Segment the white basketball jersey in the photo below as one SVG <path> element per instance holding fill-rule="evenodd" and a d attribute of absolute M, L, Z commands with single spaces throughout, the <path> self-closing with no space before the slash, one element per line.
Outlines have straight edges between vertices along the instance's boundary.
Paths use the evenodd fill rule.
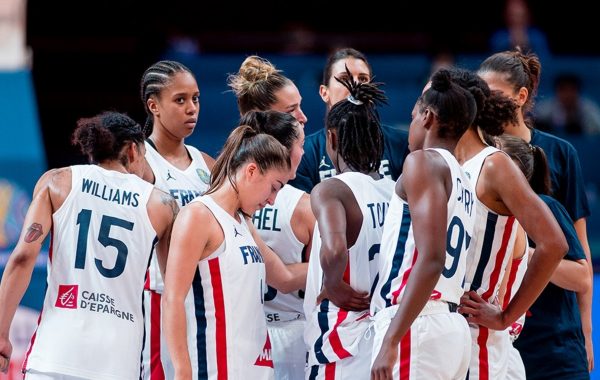
<path fill-rule="evenodd" d="M 439 153 L 446 161 L 450 170 L 453 186 L 447 205 L 447 220 L 446 259 L 443 271 L 430 298 L 458 304 L 463 292 L 463 286 L 466 264 L 467 249 L 470 243 L 475 219 L 473 192 L 470 182 L 453 155 L 445 149 L 431 149 Z M 387 307 L 398 304 L 401 300 L 412 269 L 418 257 L 418 251 L 414 241 L 413 228 L 408 203 L 402 199 L 394 192 L 386 220 L 382 242 L 379 265 L 380 281 L 375 291 L 371 304 L 372 315 Z"/>
<path fill-rule="evenodd" d="M 261 238 L 281 259 L 286 264 L 299 263 L 303 262 L 303 253 L 304 245 L 298 240 L 293 231 L 291 223 L 292 216 L 300 199 L 306 193 L 289 185 L 285 185 L 279 192 L 273 205 L 264 207 L 253 215 L 252 220 Z M 268 287 L 268 291 L 265 295 L 264 309 L 267 322 L 274 322 L 294 320 L 304 315 L 303 306 L 303 299 L 297 291 L 286 294 L 280 293 L 272 287 Z"/>
<path fill-rule="evenodd" d="M 198 267 L 192 286 L 196 303 L 198 378 L 205 379 L 271 379 L 273 375 L 273 363 L 271 359 L 271 346 L 267 331 L 263 308 L 263 296 L 266 288 L 265 267 L 262 256 L 254 241 L 243 216 L 240 214 L 241 223 L 237 221 L 220 207 L 210 196 L 202 196 L 194 200 L 201 202 L 208 207 L 222 227 L 225 238 L 223 247 L 198 263 Z M 198 225 L 198 233 L 202 232 L 202 227 Z"/>
<path fill-rule="evenodd" d="M 323 272 L 320 263 L 321 240 L 317 224 L 313 237 L 312 248 L 310 257 L 304 306 L 307 321 L 305 333 L 305 341 L 309 350 L 308 366 L 335 362 L 357 354 L 359 342 L 369 325 L 369 311 L 356 312 L 340 309 L 327 299 L 318 304 L 317 299 L 322 287 Z M 361 229 L 354 245 L 348 249 L 348 263 L 343 278 L 355 290 L 371 293 L 377 278 L 377 263 L 384 222 L 389 205 L 389 201 L 394 190 L 395 183 L 387 178 L 376 180 L 362 173 L 349 172 L 340 174 L 324 181 L 340 180 L 350 188 L 360 208 L 363 218 Z"/>
<path fill-rule="evenodd" d="M 95 165 L 72 166 L 72 189 L 62 205 L 53 215 L 52 239 L 49 255 L 46 294 L 38 328 L 31 341 L 23 368 L 91 379 L 134 379 L 139 377 L 144 328 L 142 305 L 142 295 L 146 270 L 157 237 L 148 216 L 147 205 L 153 186 L 132 174 L 125 174 L 107 170 Z"/>
<path fill-rule="evenodd" d="M 522 257 L 517 259 L 513 259 L 511 270 L 507 283 L 504 298 L 502 304 L 505 309 L 520 287 L 527 269 L 529 256 L 529 248 L 527 236 L 525 239 L 526 243 L 524 253 Z M 513 341 L 517 339 L 523 329 L 526 317 L 526 313 L 521 316 L 508 328 L 510 336 Z"/>
<path fill-rule="evenodd" d="M 511 259 L 517 230 L 514 216 L 502 216 L 488 208 L 479 200 L 475 190 L 474 194 L 476 202 L 477 218 L 478 222 L 474 228 L 473 237 L 467 257 L 466 290 L 475 290 L 485 301 L 492 301 L 497 297 L 500 285 L 509 259 Z M 488 156 L 497 152 L 505 153 L 493 147 L 487 147 L 462 165 L 470 180 L 474 190 L 476 188 L 478 179 L 485 160 Z"/>
<path fill-rule="evenodd" d="M 145 158 L 152 169 L 155 177 L 155 181 L 154 185 L 159 189 L 171 194 L 178 204 L 180 208 L 184 206 L 196 197 L 201 195 L 208 189 L 210 181 L 210 172 L 202 156 L 201 152 L 192 146 L 186 145 L 187 150 L 192 159 L 191 163 L 185 170 L 181 170 L 174 166 L 157 152 L 156 150 L 150 143 L 146 142 L 146 153 Z M 164 287 L 164 283 L 161 276 L 157 260 L 154 256 L 150 265 L 146 288 L 162 293 Z"/>
<path fill-rule="evenodd" d="M 506 289 L 504 297 L 502 304 L 506 307 L 510 301 L 514 296 L 520 287 L 524 277 L 526 271 L 528 266 L 529 252 L 529 246 L 527 237 L 526 235 L 525 242 L 526 242 L 523 255 L 517 259 L 512 259 L 512 264 L 511 269 L 508 280 L 506 285 Z M 518 221 L 515 221 L 515 224 L 518 224 Z M 512 249 L 510 253 L 512 255 Z"/>

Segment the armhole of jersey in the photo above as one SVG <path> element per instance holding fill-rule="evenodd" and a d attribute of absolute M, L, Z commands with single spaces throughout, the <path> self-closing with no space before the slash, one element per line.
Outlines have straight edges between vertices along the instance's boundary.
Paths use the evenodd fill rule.
<path fill-rule="evenodd" d="M 359 199 L 357 197 L 357 193 L 359 189 L 355 192 L 353 188 L 345 181 L 339 178 L 337 178 L 338 180 L 348 187 L 355 201 L 358 206 L 358 209 L 362 216 L 362 222 L 359 230 L 357 234 L 357 238 L 353 245 L 351 246 L 347 245 L 347 250 L 354 248 L 359 240 L 360 237 L 365 229 L 367 228 L 366 225 L 368 222 L 367 218 L 365 217 L 366 213 L 364 213 L 362 208 L 361 207 L 361 203 Z M 336 177 L 331 177 L 334 178 Z"/>
<path fill-rule="evenodd" d="M 156 150 L 154 143 L 148 138 L 145 141 L 146 147 L 146 151 L 145 158 L 147 163 L 147 167 L 151 170 L 153 178 L 153 182 L 151 184 L 156 186 L 157 178 L 153 164 L 158 165 L 156 161 L 155 160 L 154 154 L 156 154 L 160 155 Z M 154 150 L 154 153 L 151 151 Z"/>
<path fill-rule="evenodd" d="M 145 205 L 145 208 L 146 212 L 144 213 L 146 221 L 150 230 L 154 232 L 156 239 L 159 235 L 154 226 L 150 217 L 150 215 L 148 209 L 149 208 L 153 193 L 154 190 L 161 191 L 153 185 L 143 180 L 141 180 L 145 182 L 144 183 L 149 185 L 149 189 L 147 191 L 146 189 L 147 195 L 147 201 Z"/>
<path fill-rule="evenodd" d="M 500 152 L 504 154 L 508 157 L 510 158 L 510 156 L 505 152 L 499 149 L 495 149 L 487 154 L 482 160 L 480 167 L 479 165 L 479 170 L 477 174 L 477 183 L 473 184 L 473 190 L 475 191 L 475 195 L 477 195 L 476 192 L 478 182 L 486 160 L 491 156 L 499 152 Z M 493 148 L 495 147 L 491 147 L 487 146 L 489 147 L 484 148 L 484 150 L 488 150 L 489 148 Z"/>
<path fill-rule="evenodd" d="M 227 247 L 226 244 L 227 236 L 223 227 L 221 223 L 211 208 L 208 204 L 202 201 L 202 197 L 198 198 L 197 197 L 197 201 L 203 204 L 209 211 L 212 215 L 215 221 L 219 226 L 219 227 L 223 233 L 223 241 L 216 250 L 211 253 L 206 257 L 198 261 L 200 262 L 207 261 L 211 259 L 219 257 L 225 252 Z"/>
<path fill-rule="evenodd" d="M 300 203 L 300 202 L 304 196 L 304 194 L 308 194 L 307 193 L 303 191 L 292 186 L 292 188 L 296 190 L 302 194 L 297 198 L 297 199 L 294 206 L 291 210 L 291 214 L 289 218 L 290 222 L 291 235 L 298 244 L 303 247 L 302 250 L 304 252 L 307 246 L 308 245 L 306 245 L 300 241 L 298 237 L 294 231 L 293 224 L 292 222 L 294 214 Z M 309 197 L 309 201 L 310 203 L 310 199 Z M 308 196 L 310 197 L 309 193 Z M 288 212 L 288 210 L 285 211 Z"/>
<path fill-rule="evenodd" d="M 206 161 L 204 159 L 202 152 L 193 146 L 189 145 L 185 145 L 186 148 L 188 152 L 192 158 L 192 160 L 197 160 L 206 170 L 210 172 L 207 165 Z"/>
<path fill-rule="evenodd" d="M 502 214 L 501 214 L 491 209 L 481 201 L 477 195 L 477 187 L 485 162 L 490 156 L 499 152 L 500 152 L 505 155 L 510 159 L 510 156 L 505 152 L 501 150 L 497 150 L 490 153 L 485 157 L 484 157 L 482 162 L 479 168 L 479 172 L 477 178 L 477 183 L 473 184 L 473 190 L 475 197 L 476 202 L 477 200 L 478 206 L 479 207 L 481 207 L 488 212 L 499 215 L 503 216 L 507 216 Z"/>

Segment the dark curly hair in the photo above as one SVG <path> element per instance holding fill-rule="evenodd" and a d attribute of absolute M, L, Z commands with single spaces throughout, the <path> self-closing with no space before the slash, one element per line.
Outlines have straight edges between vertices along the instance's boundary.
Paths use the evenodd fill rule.
<path fill-rule="evenodd" d="M 82 153 L 86 155 L 91 163 L 99 163 L 109 160 L 119 160 L 123 165 L 127 165 L 127 159 L 122 153 L 123 147 L 133 142 L 139 145 L 144 143 L 144 135 L 141 126 L 128 116 L 114 111 L 107 111 L 89 118 L 82 118 L 77 121 L 77 126 L 72 136 L 72 144 L 78 146 Z"/>
<path fill-rule="evenodd" d="M 512 100 L 497 91 L 491 91 L 488 85 L 480 76 L 473 72 L 465 69 L 457 68 L 450 68 L 448 70 L 453 81 L 470 92 L 474 97 L 477 104 L 477 113 L 472 127 L 475 128 L 479 127 L 485 133 L 491 136 L 498 136 L 504 133 L 505 126 L 508 124 L 513 124 L 517 122 L 517 104 Z"/>

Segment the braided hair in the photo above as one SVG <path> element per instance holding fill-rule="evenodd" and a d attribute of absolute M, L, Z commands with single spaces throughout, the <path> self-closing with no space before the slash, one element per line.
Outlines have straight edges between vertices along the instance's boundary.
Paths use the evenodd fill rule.
<path fill-rule="evenodd" d="M 327 114 L 326 123 L 326 129 L 337 129 L 338 147 L 337 152 L 353 170 L 368 173 L 378 170 L 383 154 L 383 137 L 379 114 L 376 107 L 382 104 L 387 104 L 387 98 L 384 93 L 379 87 L 382 83 L 370 82 L 362 83 L 354 80 L 346 65 L 347 78 L 341 79 L 334 77 L 337 81 L 346 87 L 350 93 L 348 98 L 335 104 Z"/>
<path fill-rule="evenodd" d="M 165 87 L 169 86 L 174 76 L 178 73 L 188 73 L 195 78 L 195 77 L 191 70 L 184 65 L 175 61 L 164 60 L 155 63 L 146 70 L 142 76 L 140 84 L 140 93 L 143 104 L 147 114 L 147 118 L 143 129 L 145 136 L 148 136 L 152 133 L 154 117 L 147 105 L 148 99 L 152 96 L 158 96 Z"/>

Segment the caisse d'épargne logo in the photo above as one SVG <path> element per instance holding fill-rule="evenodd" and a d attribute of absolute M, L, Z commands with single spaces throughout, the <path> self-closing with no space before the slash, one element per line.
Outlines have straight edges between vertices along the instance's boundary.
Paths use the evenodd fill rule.
<path fill-rule="evenodd" d="M 78 285 L 59 285 L 58 291 L 58 295 L 56 300 L 55 307 L 71 309 L 77 309 L 78 291 Z"/>

